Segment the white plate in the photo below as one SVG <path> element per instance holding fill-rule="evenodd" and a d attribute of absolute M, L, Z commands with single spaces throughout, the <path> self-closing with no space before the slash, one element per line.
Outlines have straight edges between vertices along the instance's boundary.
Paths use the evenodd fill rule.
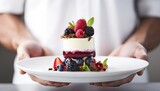
<path fill-rule="evenodd" d="M 38 57 L 25 59 L 16 63 L 16 64 L 18 67 L 19 68 L 30 74 L 34 75 L 39 78 L 50 81 L 64 82 L 81 83 L 99 82 L 112 81 L 122 79 L 145 68 L 150 64 L 148 62 L 140 59 L 129 58 L 123 57 L 108 57 L 108 68 L 106 71 L 102 72 L 70 72 L 62 71 L 64 72 L 54 71 L 50 71 L 47 69 L 53 67 L 54 58 L 58 56 L 48 56 L 46 57 Z M 97 62 L 98 61 L 102 60 L 102 61 L 107 57 L 105 56 L 100 56 L 96 57 Z M 62 59 L 64 58 L 60 56 L 59 57 Z"/>

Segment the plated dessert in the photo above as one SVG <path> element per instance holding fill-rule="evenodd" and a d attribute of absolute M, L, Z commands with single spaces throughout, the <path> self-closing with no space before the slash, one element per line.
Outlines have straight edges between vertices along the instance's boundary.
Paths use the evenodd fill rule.
<path fill-rule="evenodd" d="M 94 39 L 93 34 L 94 36 L 94 29 L 92 26 L 94 22 L 94 17 L 92 17 L 87 21 L 84 19 L 79 19 L 75 24 L 72 20 L 72 22 L 69 22 L 69 26 L 65 29 L 64 33 L 61 37 L 63 42 L 63 52 L 64 60 L 62 61 L 59 57 L 55 58 L 54 62 L 53 67 L 55 71 L 105 71 L 107 68 L 107 57 L 103 62 L 103 64 L 99 59 L 98 63 L 95 59 L 96 54 L 95 50 Z"/>

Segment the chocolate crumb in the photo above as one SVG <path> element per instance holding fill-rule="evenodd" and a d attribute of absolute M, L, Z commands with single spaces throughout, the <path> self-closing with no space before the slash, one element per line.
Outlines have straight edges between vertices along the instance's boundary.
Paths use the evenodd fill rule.
<path fill-rule="evenodd" d="M 76 38 L 76 35 L 74 34 L 71 34 L 67 35 L 62 35 L 61 38 Z"/>
<path fill-rule="evenodd" d="M 53 68 L 49 68 L 48 70 L 53 70 Z"/>
<path fill-rule="evenodd" d="M 90 37 L 89 36 L 88 41 L 90 41 L 92 37 Z"/>

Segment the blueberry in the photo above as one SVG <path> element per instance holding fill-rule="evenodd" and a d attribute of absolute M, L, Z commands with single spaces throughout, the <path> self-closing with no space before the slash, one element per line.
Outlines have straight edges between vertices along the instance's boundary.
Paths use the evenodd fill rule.
<path fill-rule="evenodd" d="M 64 69 L 64 65 L 60 64 L 58 64 L 57 69 L 57 71 L 63 71 Z"/>
<path fill-rule="evenodd" d="M 95 61 L 90 57 L 87 57 L 85 60 L 86 65 L 89 66 L 90 66 L 90 63 Z"/>
<path fill-rule="evenodd" d="M 74 34 L 75 33 L 73 29 L 69 28 L 66 28 L 65 33 L 64 31 L 64 35 Z"/>
<path fill-rule="evenodd" d="M 85 34 L 89 37 L 94 35 L 94 28 L 89 26 L 88 26 L 87 27 L 85 30 Z"/>
<path fill-rule="evenodd" d="M 77 59 L 76 62 L 78 66 L 82 66 L 83 64 L 83 59 Z"/>

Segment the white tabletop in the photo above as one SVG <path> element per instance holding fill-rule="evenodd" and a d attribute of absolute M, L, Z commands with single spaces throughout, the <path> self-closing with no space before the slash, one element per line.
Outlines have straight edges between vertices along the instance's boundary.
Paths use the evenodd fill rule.
<path fill-rule="evenodd" d="M 131 84 L 127 84 L 119 87 L 101 87 L 93 86 L 86 84 L 73 84 L 75 85 L 71 84 L 70 86 L 64 87 L 53 87 L 38 85 L 24 84 L 26 85 L 20 84 L 22 85 L 6 84 L 0 84 L 0 91 L 160 91 L 160 83 L 129 83 Z"/>

